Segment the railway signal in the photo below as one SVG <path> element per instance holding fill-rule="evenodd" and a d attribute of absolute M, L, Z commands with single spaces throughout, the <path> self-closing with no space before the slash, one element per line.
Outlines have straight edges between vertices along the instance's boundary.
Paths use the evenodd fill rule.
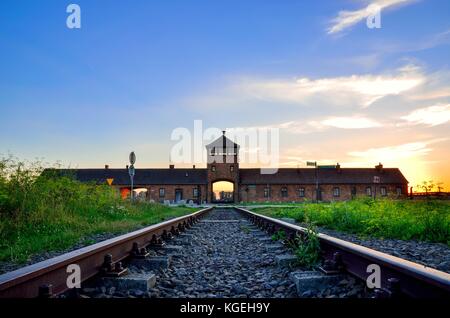
<path fill-rule="evenodd" d="M 131 165 L 135 165 L 134 164 L 136 161 L 136 156 L 134 152 L 135 151 L 132 151 L 129 156 L 129 160 Z"/>

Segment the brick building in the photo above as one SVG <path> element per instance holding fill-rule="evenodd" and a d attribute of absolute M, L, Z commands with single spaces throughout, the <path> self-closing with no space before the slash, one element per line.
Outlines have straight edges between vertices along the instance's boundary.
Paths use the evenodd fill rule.
<path fill-rule="evenodd" d="M 207 146 L 207 168 L 176 168 L 172 165 L 167 169 L 136 169 L 134 180 L 134 187 L 143 193 L 143 197 L 147 200 L 158 202 L 168 201 L 173 202 L 187 201 L 202 202 L 285 202 L 349 200 L 358 196 L 375 197 L 403 197 L 407 195 L 408 187 L 408 182 L 398 168 L 385 168 L 380 164 L 373 168 L 341 168 L 339 164 L 333 167 L 315 168 L 281 168 L 274 174 L 261 174 L 261 170 L 256 168 L 246 169 L 239 168 L 239 146 L 226 137 L 224 132 L 222 136 Z M 77 179 L 84 182 L 93 181 L 99 183 L 107 183 L 121 191 L 124 198 L 130 191 L 130 180 L 127 169 L 111 169 L 107 166 L 103 169 L 77 169 L 73 171 Z M 226 182 L 232 185 L 232 191 L 216 193 L 213 186 L 219 182 Z"/>

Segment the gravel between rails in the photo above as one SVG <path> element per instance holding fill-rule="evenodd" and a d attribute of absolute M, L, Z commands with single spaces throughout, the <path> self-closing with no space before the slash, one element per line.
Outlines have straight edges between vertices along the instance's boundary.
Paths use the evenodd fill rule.
<path fill-rule="evenodd" d="M 290 250 L 283 246 L 275 250 L 267 250 L 266 245 L 276 243 L 270 241 L 270 236 L 259 230 L 235 210 L 216 208 L 192 228 L 186 231 L 184 237 L 177 237 L 168 244 L 182 246 L 182 252 L 172 259 L 171 267 L 163 270 L 147 271 L 135 268 L 130 264 L 129 269 L 131 273 L 156 273 L 156 285 L 148 290 L 118 290 L 113 287 L 107 288 L 97 281 L 87 286 L 82 289 L 82 297 L 108 298 L 121 297 L 182 298 L 226 298 L 230 297 L 249 298 L 292 298 L 299 297 L 296 287 L 291 277 L 291 273 L 301 271 L 301 268 L 281 267 L 276 262 L 276 254 L 293 254 Z M 363 284 L 348 275 L 342 275 L 342 279 L 332 286 L 324 286 L 319 291 L 307 290 L 303 291 L 301 297 L 321 297 L 325 298 L 368 297 Z M 166 255 L 162 250 L 152 251 L 152 255 Z"/>

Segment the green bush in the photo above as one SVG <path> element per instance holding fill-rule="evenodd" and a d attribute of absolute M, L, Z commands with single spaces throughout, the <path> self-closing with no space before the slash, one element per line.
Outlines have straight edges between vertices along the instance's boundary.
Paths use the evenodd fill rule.
<path fill-rule="evenodd" d="M 140 226 L 159 222 L 169 217 L 179 216 L 196 210 L 184 207 L 170 208 L 158 204 L 142 203 L 131 204 L 121 199 L 118 191 L 106 185 L 97 185 L 93 183 L 80 183 L 69 174 L 62 175 L 55 170 L 44 170 L 41 162 L 29 163 L 22 163 L 13 157 L 0 159 L 0 260 L 24 262 L 32 255 L 40 252 L 58 250 L 67 248 L 82 240 L 89 240 L 87 236 L 100 233 L 118 233 L 125 232 Z"/>
<path fill-rule="evenodd" d="M 313 268 L 319 263 L 320 257 L 320 244 L 317 231 L 314 225 L 308 222 L 308 225 L 305 233 L 296 237 L 294 247 L 293 245 L 294 252 L 296 256 L 298 265 L 308 269 Z"/>
<path fill-rule="evenodd" d="M 279 218 L 284 217 L 294 218 L 299 222 L 304 222 L 308 219 L 317 225 L 344 232 L 376 237 L 409 240 L 413 239 L 434 242 L 441 242 L 450 245 L 450 203 L 446 201 L 420 201 L 379 199 L 375 200 L 367 199 L 358 199 L 345 202 L 319 203 L 305 203 L 299 204 L 294 207 L 283 208 L 267 207 L 255 209 L 256 212 Z"/>

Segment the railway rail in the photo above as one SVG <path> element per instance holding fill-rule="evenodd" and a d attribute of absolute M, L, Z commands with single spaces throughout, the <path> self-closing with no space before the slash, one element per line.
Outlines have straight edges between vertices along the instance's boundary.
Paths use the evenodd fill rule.
<path fill-rule="evenodd" d="M 392 298 L 405 296 L 417 298 L 446 298 L 450 297 L 450 275 L 446 273 L 368 248 L 323 234 L 318 234 L 324 264 L 321 269 L 328 274 L 343 272 L 347 272 L 361 279 L 366 280 L 369 275 L 368 270 L 369 265 L 374 264 L 380 266 L 381 280 L 381 287 L 375 291 L 379 298 Z M 254 223 L 271 233 L 281 230 L 285 231 L 288 239 L 293 240 L 296 235 L 302 235 L 306 232 L 305 228 L 259 214 L 240 208 L 235 208 L 239 211 L 244 214 Z"/>
<path fill-rule="evenodd" d="M 71 264 L 77 264 L 82 274 L 81 280 L 85 281 L 101 272 L 111 275 L 120 275 L 122 268 L 122 261 L 134 254 L 145 254 L 141 247 L 161 244 L 163 239 L 177 234 L 198 221 L 203 216 L 213 208 L 206 208 L 191 214 L 179 217 L 126 234 L 83 248 L 4 274 L 0 276 L 0 298 L 20 298 L 49 297 L 60 294 L 68 290 L 67 283 L 68 274 L 67 267 Z"/>
<path fill-rule="evenodd" d="M 132 257 L 147 257 L 147 247 L 162 246 L 165 241 L 189 228 L 215 208 L 210 207 L 185 216 L 180 217 L 157 224 L 123 235 L 35 264 L 10 272 L 0 276 L 0 298 L 19 298 L 50 297 L 61 294 L 67 291 L 68 266 L 75 263 L 80 267 L 82 275 L 82 283 L 98 275 L 121 276 L 126 270 L 121 263 Z M 376 292 L 377 297 L 384 298 L 410 297 L 417 298 L 450 298 L 450 275 L 427 267 L 323 234 L 318 234 L 322 255 L 324 261 L 321 268 L 325 274 L 347 273 L 365 281 L 369 275 L 368 266 L 372 264 L 378 265 L 381 271 L 381 286 Z M 298 226 L 252 212 L 242 208 L 233 208 L 250 221 L 270 234 L 281 230 L 286 233 L 288 241 L 293 241 L 297 235 L 304 235 L 306 229 Z"/>

